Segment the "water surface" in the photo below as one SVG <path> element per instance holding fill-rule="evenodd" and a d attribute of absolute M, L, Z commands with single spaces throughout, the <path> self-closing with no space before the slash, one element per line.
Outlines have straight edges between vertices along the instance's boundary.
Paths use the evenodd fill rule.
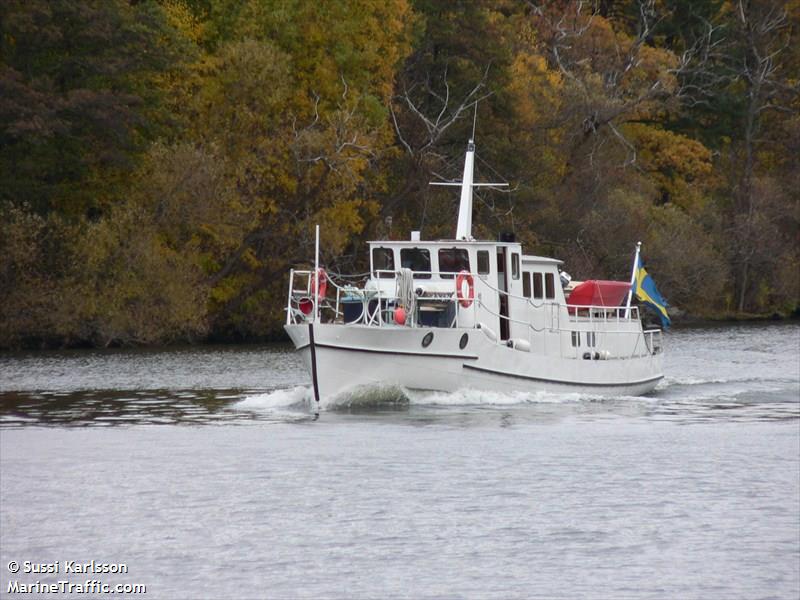
<path fill-rule="evenodd" d="M 610 398 L 532 392 L 509 395 L 469 392 L 410 395 L 396 389 L 373 391 L 323 406 L 315 420 L 306 375 L 287 346 L 206 347 L 161 351 L 76 351 L 0 355 L 0 594 L 6 594 L 9 582 L 84 581 L 86 575 L 8 573 L 8 562 L 98 561 L 128 564 L 127 575 L 92 575 L 102 581 L 146 584 L 148 598 L 245 597 L 317 597 L 797 598 L 800 594 L 800 326 L 783 324 L 675 330 L 666 336 L 666 379 L 651 396 Z"/>

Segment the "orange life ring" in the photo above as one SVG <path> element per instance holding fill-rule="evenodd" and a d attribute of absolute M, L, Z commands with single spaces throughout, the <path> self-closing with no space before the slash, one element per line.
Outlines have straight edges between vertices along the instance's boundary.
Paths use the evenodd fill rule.
<path fill-rule="evenodd" d="M 311 282 L 311 292 L 313 297 L 316 292 L 316 283 L 319 279 L 319 292 L 316 296 L 316 300 L 318 303 L 320 299 L 324 299 L 326 297 L 327 287 L 327 281 L 328 279 L 326 271 L 320 267 L 317 273 L 317 277 L 313 278 Z"/>
<path fill-rule="evenodd" d="M 456 280 L 456 290 L 458 301 L 462 307 L 467 308 L 471 306 L 474 298 L 474 280 L 472 275 L 465 270 L 458 273 Z M 467 285 L 466 295 L 463 288 L 465 282 Z"/>

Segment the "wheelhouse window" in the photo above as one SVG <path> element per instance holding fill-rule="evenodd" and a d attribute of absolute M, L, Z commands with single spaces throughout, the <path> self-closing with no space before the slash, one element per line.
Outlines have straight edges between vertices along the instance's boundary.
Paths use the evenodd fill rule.
<path fill-rule="evenodd" d="M 555 294 L 554 273 L 545 273 L 545 291 L 547 299 L 555 299 Z"/>
<path fill-rule="evenodd" d="M 459 272 L 463 270 L 470 272 L 469 256 L 466 249 L 450 248 L 452 249 L 440 249 L 438 254 L 440 277 L 447 279 L 451 279 Z"/>
<path fill-rule="evenodd" d="M 527 298 L 531 298 L 531 272 L 523 272 L 522 277 L 523 275 L 523 296 Z"/>
<path fill-rule="evenodd" d="M 543 274 L 538 272 L 532 274 L 533 278 L 533 297 L 540 300 L 544 298 L 543 281 Z"/>
<path fill-rule="evenodd" d="M 486 275 L 490 273 L 490 256 L 488 251 L 484 250 L 479 250 L 477 253 L 477 266 L 479 275 Z"/>
<path fill-rule="evenodd" d="M 404 248 L 400 250 L 401 268 L 408 268 L 414 271 L 414 277 L 418 279 L 431 279 L 431 263 L 429 250 L 418 248 Z"/>
<path fill-rule="evenodd" d="M 378 247 L 373 249 L 372 253 L 373 271 L 375 275 L 381 278 L 393 278 L 395 269 L 394 264 L 394 252 L 392 248 Z M 379 271 L 392 271 L 390 272 L 385 272 L 379 273 Z"/>
<path fill-rule="evenodd" d="M 520 259 L 518 253 L 512 253 L 511 257 L 512 259 L 512 279 L 516 280 L 520 278 Z"/>

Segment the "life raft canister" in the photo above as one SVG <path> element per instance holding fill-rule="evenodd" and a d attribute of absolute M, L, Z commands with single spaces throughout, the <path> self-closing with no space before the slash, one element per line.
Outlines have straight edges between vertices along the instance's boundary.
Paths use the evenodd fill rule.
<path fill-rule="evenodd" d="M 472 275 L 466 270 L 463 270 L 458 273 L 456 280 L 456 290 L 458 301 L 462 307 L 467 308 L 472 305 L 474 297 L 474 280 Z M 466 283 L 467 288 L 465 291 L 464 287 Z"/>
<path fill-rule="evenodd" d="M 312 278 L 311 285 L 311 290 L 312 296 L 316 295 L 316 299 L 317 303 L 322 299 L 326 298 L 327 286 L 327 280 L 328 280 L 326 271 L 320 267 L 317 272 L 317 278 Z M 317 295 L 316 291 L 317 285 L 316 286 L 317 279 L 319 282 L 319 292 Z"/>

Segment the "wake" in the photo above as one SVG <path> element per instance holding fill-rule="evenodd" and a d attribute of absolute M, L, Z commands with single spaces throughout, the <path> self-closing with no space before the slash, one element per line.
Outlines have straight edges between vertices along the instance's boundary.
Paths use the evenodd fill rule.
<path fill-rule="evenodd" d="M 537 391 L 507 393 L 466 389 L 453 392 L 444 392 L 409 390 L 398 386 L 380 385 L 358 388 L 321 401 L 319 409 L 325 411 L 374 410 L 402 410 L 411 406 L 460 407 L 472 407 L 481 406 L 500 407 L 519 406 L 529 404 L 571 404 L 588 401 L 602 401 L 608 398 L 586 394 Z M 313 412 L 316 408 L 312 388 L 308 386 L 298 386 L 248 396 L 234 405 L 235 409 L 258 412 L 267 411 Z"/>

